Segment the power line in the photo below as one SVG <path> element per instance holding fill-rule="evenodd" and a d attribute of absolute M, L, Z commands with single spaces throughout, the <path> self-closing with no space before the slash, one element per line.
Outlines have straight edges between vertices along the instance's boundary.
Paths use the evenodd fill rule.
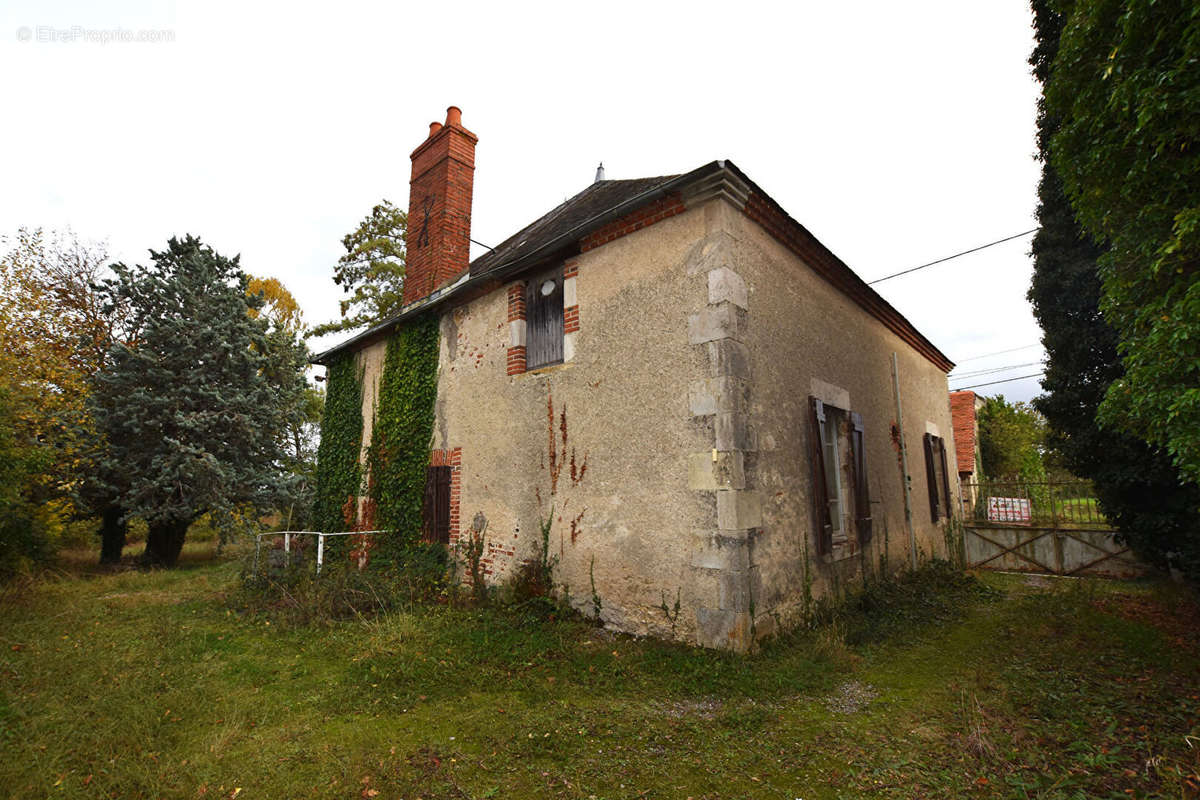
<path fill-rule="evenodd" d="M 1029 378 L 1042 377 L 1045 372 L 1040 372 L 1038 373 L 1001 380 L 965 386 L 951 391 L 963 391 L 961 390 L 976 388 L 1021 380 Z"/>
<path fill-rule="evenodd" d="M 933 261 L 870 281 L 867 285 L 872 285 L 935 265 L 1003 243 L 1034 233 L 1039 229 L 1034 229 L 1016 234 L 985 244 Z"/>
<path fill-rule="evenodd" d="M 1044 359 L 1039 361 L 992 368 L 951 375 L 956 378 L 963 378 L 974 377 L 982 375 L 991 374 L 1021 368 L 1035 366 L 1040 366 L 1046 364 Z"/>
<path fill-rule="evenodd" d="M 963 363 L 997 355 L 1009 353 L 1041 346 L 1040 342 L 1023 346 L 995 352 L 979 355 L 964 359 L 958 360 L 957 364 L 961 365 Z"/>

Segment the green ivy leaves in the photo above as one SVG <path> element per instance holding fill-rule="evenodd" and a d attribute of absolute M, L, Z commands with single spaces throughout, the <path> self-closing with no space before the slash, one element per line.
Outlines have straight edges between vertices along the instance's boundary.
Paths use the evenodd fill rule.
<path fill-rule="evenodd" d="M 353 355 L 347 355 L 329 365 L 326 400 L 322 419 L 320 444 L 318 449 L 317 484 L 313 515 L 314 524 L 317 530 L 328 532 L 345 530 L 347 526 L 341 510 L 349 497 L 358 495 L 361 476 L 359 461 L 363 429 L 361 379 Z"/>
<path fill-rule="evenodd" d="M 422 526 L 422 506 L 434 419 L 439 348 L 438 317 L 430 314 L 406 323 L 397 330 L 388 341 L 369 456 L 371 480 L 369 492 L 377 507 L 376 524 L 394 533 L 383 544 L 386 549 L 401 549 L 420 541 Z"/>

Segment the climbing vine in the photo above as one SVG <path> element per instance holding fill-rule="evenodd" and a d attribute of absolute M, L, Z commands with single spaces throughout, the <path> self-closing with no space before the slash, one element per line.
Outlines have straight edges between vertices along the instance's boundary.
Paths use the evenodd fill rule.
<path fill-rule="evenodd" d="M 361 405 L 361 378 L 353 356 L 347 355 L 328 365 L 326 398 L 322 420 L 316 479 L 316 495 L 313 515 L 316 529 L 322 531 L 337 531 L 347 529 L 343 520 L 343 508 L 358 494 L 361 477 L 359 463 L 363 424 Z"/>
<path fill-rule="evenodd" d="M 438 320 L 435 315 L 428 315 L 402 325 L 388 341 L 368 459 L 371 477 L 370 496 L 376 504 L 376 525 L 393 533 L 381 546 L 393 553 L 419 541 L 422 527 L 422 507 L 433 427 L 436 395 L 439 335 Z"/>

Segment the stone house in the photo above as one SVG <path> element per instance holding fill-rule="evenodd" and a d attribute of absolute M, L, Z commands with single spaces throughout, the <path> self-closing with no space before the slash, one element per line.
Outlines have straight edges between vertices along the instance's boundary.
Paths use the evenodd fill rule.
<path fill-rule="evenodd" d="M 370 445 L 376 386 L 388 338 L 407 320 L 432 312 L 440 319 L 440 349 L 426 510 L 428 536 L 459 546 L 473 523 L 486 522 L 484 561 L 489 581 L 501 582 L 541 549 L 540 520 L 549 518 L 555 581 L 586 614 L 598 595 L 603 622 L 614 629 L 742 650 L 764 635 L 805 618 L 816 601 L 874 570 L 889 570 L 946 552 L 944 522 L 956 502 L 954 450 L 943 443 L 951 433 L 946 356 L 730 161 L 713 161 L 685 174 L 632 180 L 599 180 L 473 261 L 468 260 L 475 137 L 454 107 L 412 154 L 407 276 L 401 313 L 315 358 L 321 364 L 353 354 L 362 376 L 363 453 Z"/>

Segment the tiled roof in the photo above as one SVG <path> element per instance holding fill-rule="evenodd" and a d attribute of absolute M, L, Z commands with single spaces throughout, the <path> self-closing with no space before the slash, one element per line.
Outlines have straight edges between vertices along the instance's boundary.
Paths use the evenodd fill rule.
<path fill-rule="evenodd" d="M 404 320 L 446 303 L 470 298 L 473 292 L 487 291 L 502 282 L 580 251 L 581 242 L 590 234 L 673 193 L 681 193 L 686 198 L 688 191 L 726 190 L 728 183 L 740 184 L 740 202 L 747 203 L 746 213 L 761 224 L 769 224 L 768 232 L 795 251 L 808 265 L 932 362 L 947 372 L 954 364 L 852 270 L 794 219 L 730 161 L 714 161 L 683 175 L 596 182 L 524 228 L 470 264 L 469 271 L 453 283 L 439 288 L 428 296 L 403 308 L 399 313 L 313 357 L 313 363 L 326 364 L 343 353 L 352 352 L 381 337 Z"/>
<path fill-rule="evenodd" d="M 967 390 L 949 393 L 953 432 L 956 450 L 959 473 L 975 473 L 976 436 L 975 395 L 973 391 Z"/>
<path fill-rule="evenodd" d="M 598 218 L 606 212 L 643 194 L 657 189 L 679 176 L 673 175 L 629 180 L 607 180 L 594 183 L 501 243 L 492 250 L 471 262 L 469 274 L 473 277 L 486 274 L 529 253 L 534 252 L 574 232 L 581 232 L 591 220 Z"/>

